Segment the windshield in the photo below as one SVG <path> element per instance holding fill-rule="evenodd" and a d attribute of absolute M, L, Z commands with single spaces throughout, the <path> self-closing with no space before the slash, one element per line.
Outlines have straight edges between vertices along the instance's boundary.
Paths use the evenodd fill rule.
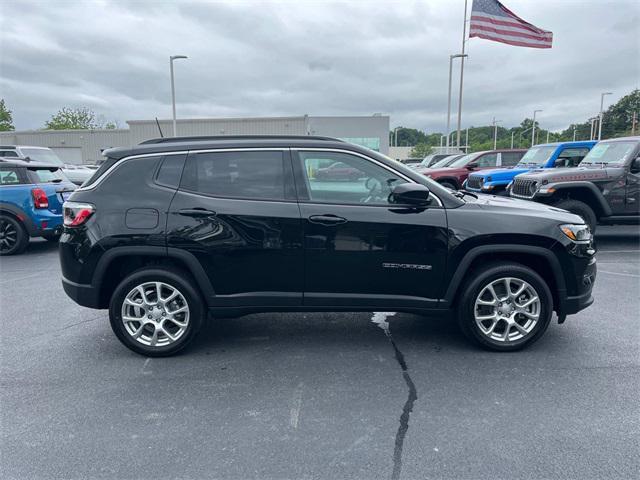
<path fill-rule="evenodd" d="M 474 153 L 465 155 L 448 165 L 448 167 L 455 168 L 459 167 L 463 167 L 465 166 L 480 155 L 479 151 L 478 153 Z"/>
<path fill-rule="evenodd" d="M 57 183 L 68 180 L 66 178 L 60 169 L 48 168 L 40 168 L 36 169 L 29 169 L 29 170 L 35 178 L 35 183 Z"/>
<path fill-rule="evenodd" d="M 613 163 L 620 164 L 624 163 L 637 145 L 637 142 L 629 141 L 618 141 L 616 142 L 600 143 L 593 147 L 580 164 L 580 165 L 591 164 L 606 164 Z"/>
<path fill-rule="evenodd" d="M 20 150 L 25 157 L 29 157 L 33 161 L 59 166 L 63 166 L 63 162 L 59 158 L 54 152 L 48 149 L 26 148 L 21 148 Z"/>
<path fill-rule="evenodd" d="M 557 147 L 555 146 L 542 146 L 540 147 L 533 147 L 529 149 L 518 163 L 517 166 L 543 165 L 551 156 Z"/>
<path fill-rule="evenodd" d="M 454 162 L 457 159 L 461 157 L 461 155 L 453 155 L 444 158 L 432 165 L 430 168 L 442 168 L 447 166 Z"/>

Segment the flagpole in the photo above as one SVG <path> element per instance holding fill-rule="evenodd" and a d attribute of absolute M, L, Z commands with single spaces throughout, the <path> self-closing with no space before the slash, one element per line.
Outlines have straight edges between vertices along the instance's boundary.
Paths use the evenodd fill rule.
<path fill-rule="evenodd" d="M 463 80 L 465 57 L 466 24 L 467 18 L 467 6 L 468 0 L 465 0 L 465 5 L 462 42 L 460 77 L 459 93 L 458 106 L 457 129 L 457 145 L 458 149 L 460 148 L 461 132 L 461 112 L 462 108 L 463 88 Z"/>

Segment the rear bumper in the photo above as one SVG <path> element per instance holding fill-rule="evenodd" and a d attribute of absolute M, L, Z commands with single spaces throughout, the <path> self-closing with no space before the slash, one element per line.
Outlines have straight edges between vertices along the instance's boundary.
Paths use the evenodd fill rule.
<path fill-rule="evenodd" d="M 101 308 L 99 300 L 99 290 L 90 284 L 81 284 L 73 282 L 62 276 L 62 283 L 65 293 L 73 300 L 80 305 L 90 308 Z"/>

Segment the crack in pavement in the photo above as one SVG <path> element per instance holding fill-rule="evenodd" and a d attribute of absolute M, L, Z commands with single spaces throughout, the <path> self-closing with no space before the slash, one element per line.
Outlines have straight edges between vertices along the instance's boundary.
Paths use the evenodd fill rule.
<path fill-rule="evenodd" d="M 402 376 L 408 388 L 408 396 L 402 411 L 399 422 L 399 426 L 396 434 L 393 458 L 393 468 L 391 478 L 393 480 L 399 480 L 402 466 L 402 454 L 404 441 L 409 427 L 409 420 L 414 404 L 418 397 L 416 387 L 409 374 L 407 365 L 404 356 L 398 347 L 390 332 L 387 318 L 396 314 L 393 312 L 375 312 L 371 320 L 375 324 L 382 329 L 389 340 L 394 350 L 395 357 L 402 370 Z"/>

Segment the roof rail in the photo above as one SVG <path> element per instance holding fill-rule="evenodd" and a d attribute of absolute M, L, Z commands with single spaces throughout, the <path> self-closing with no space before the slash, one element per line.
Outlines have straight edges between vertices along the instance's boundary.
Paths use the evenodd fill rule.
<path fill-rule="evenodd" d="M 174 143 L 204 141 L 229 140 L 283 140 L 287 139 L 302 140 L 331 141 L 340 142 L 345 142 L 337 138 L 321 136 L 299 135 L 301 136 L 291 135 L 234 135 L 232 136 L 192 136 L 170 137 L 157 138 L 146 140 L 140 143 L 140 145 L 149 144 Z"/>

